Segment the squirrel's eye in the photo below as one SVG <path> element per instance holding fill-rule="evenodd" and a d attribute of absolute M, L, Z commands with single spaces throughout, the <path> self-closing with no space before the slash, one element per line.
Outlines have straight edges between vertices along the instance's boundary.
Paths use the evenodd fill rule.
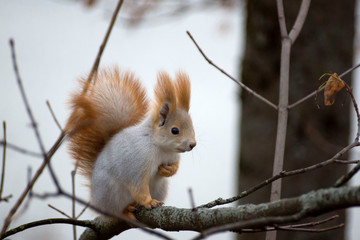
<path fill-rule="evenodd" d="M 179 129 L 177 127 L 173 127 L 171 130 L 171 133 L 175 135 L 179 134 Z"/>

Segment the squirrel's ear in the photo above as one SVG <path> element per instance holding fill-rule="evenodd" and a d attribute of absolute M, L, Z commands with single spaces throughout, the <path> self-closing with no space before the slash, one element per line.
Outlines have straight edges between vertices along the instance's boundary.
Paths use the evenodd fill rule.
<path fill-rule="evenodd" d="M 163 126 L 168 118 L 170 114 L 174 113 L 176 109 L 176 102 L 177 104 L 176 95 L 176 90 L 174 85 L 169 75 L 165 72 L 159 72 L 157 82 L 155 89 L 155 103 L 153 113 L 154 124 L 159 126 Z"/>
<path fill-rule="evenodd" d="M 170 107 L 169 103 L 164 103 L 161 107 L 159 111 L 159 126 L 164 126 L 166 122 L 166 121 L 168 118 L 170 111 Z"/>

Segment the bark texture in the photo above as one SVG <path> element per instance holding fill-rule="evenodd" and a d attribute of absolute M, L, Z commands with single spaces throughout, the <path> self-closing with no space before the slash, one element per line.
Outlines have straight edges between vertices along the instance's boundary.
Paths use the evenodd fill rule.
<path fill-rule="evenodd" d="M 160 207 L 152 210 L 140 209 L 136 214 L 136 218 L 141 222 L 152 228 L 160 228 L 167 231 L 174 231 L 187 230 L 201 232 L 204 237 L 214 233 L 228 230 L 239 231 L 239 228 L 261 228 L 273 224 L 282 224 L 291 223 L 310 216 L 314 216 L 338 209 L 360 205 L 360 187 L 346 187 L 323 189 L 310 192 L 297 197 L 285 199 L 270 203 L 256 204 L 247 204 L 235 207 L 225 207 L 209 209 L 210 208 L 181 209 L 173 207 Z M 122 221 L 112 220 L 108 218 L 99 217 L 90 222 L 98 229 L 97 233 L 88 228 L 83 233 L 80 238 L 88 240 L 93 239 L 108 239 L 113 236 L 117 235 L 131 227 Z"/>
<path fill-rule="evenodd" d="M 341 73 L 352 66 L 355 16 L 355 1 L 318 0 L 312 1 L 308 15 L 302 31 L 292 48 L 290 70 L 290 104 L 317 89 L 322 82 L 317 80 L 323 73 L 336 72 Z M 290 170 L 311 165 L 329 158 L 348 143 L 350 116 L 350 101 L 344 93 L 337 95 L 335 104 L 330 107 L 324 107 L 322 94 L 315 99 L 303 103 L 290 111 L 286 144 L 284 169 Z M 248 0 L 247 5 L 247 15 L 245 52 L 242 64 L 242 81 L 248 86 L 275 103 L 278 103 L 278 87 L 280 63 L 280 48 L 281 42 L 275 1 L 260 0 L 252 1 Z M 243 91 L 241 95 L 242 105 L 240 165 L 239 184 L 239 191 L 246 190 L 272 175 L 277 117 L 277 112 Z M 282 197 L 292 197 L 316 189 L 332 186 L 334 182 L 346 170 L 346 166 L 332 166 L 314 172 L 308 173 L 283 180 L 283 186 Z M 343 229 L 317 234 L 285 232 L 280 232 L 277 239 L 343 239 Z M 295 20 L 301 1 L 289 0 L 284 2 L 286 21 L 289 30 Z M 254 203 L 267 202 L 270 197 L 270 186 L 244 199 L 241 203 Z M 264 239 L 264 234 L 247 234 L 242 236 L 246 239 Z M 344 78 L 350 85 L 350 75 Z M 342 217 L 339 221 L 344 221 L 344 212 L 340 212 Z"/>

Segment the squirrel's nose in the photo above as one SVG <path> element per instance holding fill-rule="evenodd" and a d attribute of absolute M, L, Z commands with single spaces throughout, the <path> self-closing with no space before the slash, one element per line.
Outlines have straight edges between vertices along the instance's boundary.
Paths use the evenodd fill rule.
<path fill-rule="evenodd" d="M 196 145 L 196 142 L 195 142 L 193 144 L 192 142 L 189 146 L 191 151 Z"/>

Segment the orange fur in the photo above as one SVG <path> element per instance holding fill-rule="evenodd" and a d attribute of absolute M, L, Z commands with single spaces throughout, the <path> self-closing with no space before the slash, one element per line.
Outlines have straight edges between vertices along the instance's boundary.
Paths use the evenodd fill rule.
<path fill-rule="evenodd" d="M 156 124 L 159 120 L 159 113 L 161 108 L 164 103 L 169 103 L 170 105 L 170 112 L 173 113 L 176 109 L 176 89 L 168 73 L 164 72 L 159 72 L 158 74 L 156 87 L 155 88 L 155 104 L 153 109 L 154 119 L 154 124 Z"/>
<path fill-rule="evenodd" d="M 186 73 L 182 72 L 179 71 L 176 76 L 176 87 L 177 99 L 177 103 L 179 106 L 180 107 L 184 109 L 188 112 L 190 107 L 190 101 L 191 89 L 189 77 Z"/>
<path fill-rule="evenodd" d="M 137 78 L 130 72 L 126 72 L 120 73 L 118 68 L 108 68 L 110 69 L 101 70 L 93 83 L 86 82 L 85 78 L 79 79 L 83 89 L 87 89 L 86 93 L 79 92 L 72 95 L 70 102 L 72 109 L 72 113 L 67 123 L 66 129 L 69 134 L 70 151 L 78 166 L 82 174 L 90 178 L 93 170 L 95 161 L 98 155 L 102 150 L 106 143 L 113 135 L 125 128 L 139 123 L 144 117 L 148 109 L 148 102 L 145 91 Z"/>
<path fill-rule="evenodd" d="M 155 102 L 153 110 L 153 114 L 154 124 L 158 123 L 159 119 L 159 112 L 161 108 L 164 103 L 170 103 L 170 112 L 173 113 L 175 112 L 177 107 L 183 108 L 184 110 L 189 111 L 190 105 L 190 101 L 191 89 L 190 82 L 189 78 L 187 74 L 183 72 L 178 72 L 176 76 L 176 82 L 173 82 L 170 76 L 165 72 L 159 72 L 157 80 L 157 84 L 155 88 Z"/>
<path fill-rule="evenodd" d="M 169 165 L 167 164 L 163 164 L 158 167 L 158 173 L 160 176 L 167 177 L 173 176 L 178 171 L 179 165 L 179 161 L 177 162 Z"/>

